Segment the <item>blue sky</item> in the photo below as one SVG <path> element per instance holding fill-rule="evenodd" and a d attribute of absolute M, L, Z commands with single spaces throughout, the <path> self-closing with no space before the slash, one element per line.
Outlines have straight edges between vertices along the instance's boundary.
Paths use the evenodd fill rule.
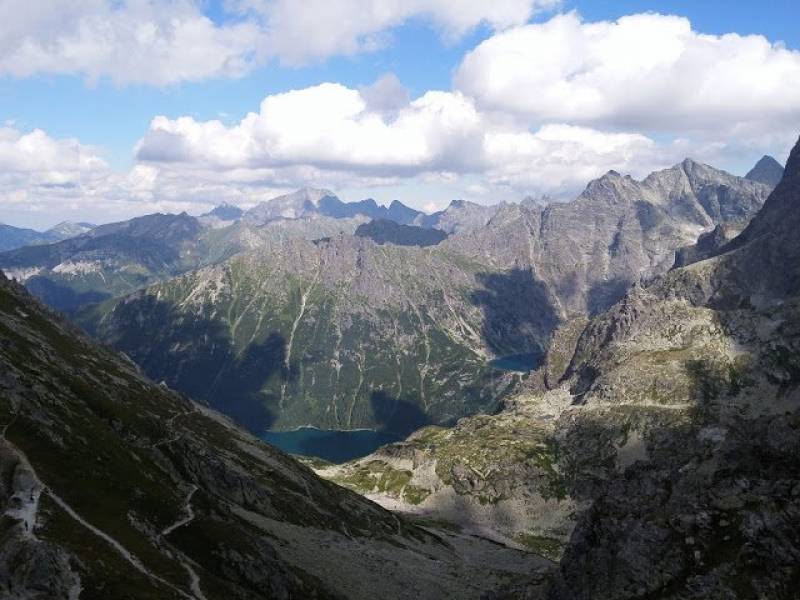
<path fill-rule="evenodd" d="M 247 205 L 302 184 L 331 187 L 350 200 L 369 195 L 385 203 L 395 197 L 432 211 L 457 196 L 481 202 L 517 200 L 527 193 L 569 198 L 589 179 L 612 167 L 641 176 L 649 169 L 673 164 L 684 153 L 739 173 L 768 151 L 781 159 L 800 130 L 799 112 L 768 100 L 782 94 L 786 103 L 797 97 L 800 68 L 800 10 L 791 1 L 750 2 L 497 0 L 495 13 L 476 2 L 432 0 L 422 9 L 397 9 L 391 18 L 362 19 L 356 1 L 342 0 L 337 20 L 300 11 L 283 0 L 241 1 L 238 13 L 214 3 L 128 1 L 109 8 L 103 0 L 87 0 L 85 14 L 47 16 L 47 3 L 10 1 L 9 6 L 30 15 L 0 28 L 0 124 L 5 123 L 5 154 L 0 140 L 0 221 L 43 227 L 63 218 L 102 221 L 157 210 L 201 211 L 219 199 Z M 653 12 L 689 19 L 691 35 L 667 19 L 641 23 L 665 34 L 654 61 L 675 61 L 676 78 L 685 70 L 672 50 L 673 38 L 684 44 L 684 55 L 699 57 L 679 84 L 688 89 L 659 105 L 658 89 L 649 90 L 653 75 L 635 79 L 638 67 L 619 65 L 640 52 L 616 20 Z M 170 31 L 140 46 L 128 31 L 169 16 L 170 11 L 193 26 L 192 46 L 209 45 L 202 57 L 172 39 L 163 53 L 153 50 Z M 287 110 L 296 104 L 293 96 L 273 112 L 259 112 L 262 100 L 293 90 L 306 90 L 305 111 L 330 110 L 314 126 L 339 138 L 314 137 Z M 88 45 L 80 32 L 107 19 L 112 48 Z M 715 74 L 728 68 L 733 84 L 722 93 L 743 98 L 734 102 L 714 98 Z M 563 100 L 553 91 L 572 80 L 574 70 L 598 70 Z M 362 90 L 383 78 L 379 106 L 357 107 Z M 624 81 L 633 100 L 602 86 L 602 77 Z M 730 33 L 764 36 L 766 47 L 720 37 Z M 525 57 L 507 82 L 494 81 L 519 54 Z M 370 152 L 368 148 L 377 121 L 384 145 Z M 260 116 L 245 132 L 240 122 L 250 111 Z M 225 64 L 211 65 L 223 48 L 232 52 Z M 573 98 L 585 96 L 588 104 L 562 110 Z M 444 131 L 430 116 L 438 115 L 450 125 Z M 763 96 L 748 97 L 751 87 L 763 88 Z M 593 32 L 598 22 L 609 22 L 607 31 Z M 581 50 L 587 40 L 597 40 L 595 49 Z M 286 40 L 271 33 L 279 22 Z M 336 89 L 319 89 L 326 82 L 337 84 Z M 656 83 L 664 89 L 676 87 L 667 81 Z M 338 143 L 353 134 L 353 144 Z M 758 62 L 747 57 L 765 52 Z M 437 89 L 449 96 L 432 98 Z"/>

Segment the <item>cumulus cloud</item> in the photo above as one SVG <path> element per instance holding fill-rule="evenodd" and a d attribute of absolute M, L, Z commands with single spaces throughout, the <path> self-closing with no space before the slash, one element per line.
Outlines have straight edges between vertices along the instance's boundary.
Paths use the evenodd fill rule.
<path fill-rule="evenodd" d="M 446 0 L 376 0 L 369 2 L 358 0 L 253 0 L 234 0 L 230 5 L 240 13 L 258 18 L 268 33 L 262 40 L 261 48 L 265 53 L 279 57 L 285 63 L 298 64 L 339 54 L 352 54 L 377 48 L 384 45 L 387 31 L 412 18 L 424 18 L 450 37 L 457 37 L 483 23 L 497 30 L 527 22 L 535 12 L 557 6 L 561 0 Z"/>
<path fill-rule="evenodd" d="M 0 127 L 0 181 L 22 183 L 25 187 L 48 186 L 74 186 L 87 179 L 107 171 L 107 165 L 93 148 L 83 145 L 76 139 L 54 139 L 40 129 L 24 134 L 11 127 Z"/>
<path fill-rule="evenodd" d="M 0 5 L 0 72 L 20 77 L 44 73 L 81 75 L 92 81 L 105 76 L 118 83 L 144 83 L 160 85 L 216 77 L 243 75 L 255 65 L 254 49 L 262 32 L 256 24 L 244 22 L 218 25 L 203 14 L 191 0 L 167 0 L 161 3 L 150 0 L 125 0 L 121 2 L 106 0 L 82 0 L 76 3 L 55 3 L 44 0 L 4 0 Z"/>
<path fill-rule="evenodd" d="M 117 218 L 157 210 L 203 210 L 223 200 L 248 205 L 304 185 L 362 192 L 407 189 L 411 195 L 391 194 L 420 207 L 458 197 L 490 203 L 546 193 L 566 199 L 592 179 L 612 168 L 639 177 L 689 156 L 724 168 L 744 164 L 770 150 L 778 156 L 792 145 L 800 122 L 800 55 L 757 36 L 711 36 L 694 32 L 686 19 L 652 14 L 628 16 L 614 22 L 585 23 L 575 14 L 559 15 L 542 24 L 518 25 L 547 2 L 500 0 L 490 4 L 463 1 L 460 12 L 443 0 L 383 0 L 369 4 L 384 9 L 340 30 L 325 43 L 316 40 L 302 52 L 285 54 L 286 60 L 306 60 L 326 53 L 364 50 L 367 37 L 420 14 L 455 35 L 482 21 L 500 30 L 467 55 L 457 70 L 451 91 L 429 91 L 414 99 L 393 73 L 357 89 L 332 82 L 270 95 L 241 120 L 232 122 L 155 116 L 135 148 L 136 165 L 126 173 L 111 172 L 97 151 L 74 140 L 55 140 L 39 130 L 22 134 L 11 125 L 0 129 L 0 206 L 28 210 L 46 206 L 96 207 Z M 300 18 L 298 3 L 238 1 L 228 6 L 242 19 L 224 26 L 207 22 L 213 33 L 222 35 L 226 27 L 256 28 L 258 37 L 256 55 L 284 52 L 281 45 L 263 46 L 276 19 Z M 153 10 L 149 1 L 115 3 L 113 11 Z M 176 0 L 165 5 L 165 14 L 180 9 L 189 19 L 196 7 Z M 221 70 L 263 59 L 244 53 Z M 312 23 L 298 22 L 294 36 L 311 37 Z M 336 5 L 346 12 L 361 3 L 343 0 Z M 104 71 L 85 68 L 84 73 L 100 77 Z M 177 54 L 165 53 L 164 69 Z M 102 0 L 89 0 L 92 6 L 106 6 Z M 0 52 L 0 65 L 11 59 Z M 106 32 L 114 40 L 114 26 Z"/>
<path fill-rule="evenodd" d="M 138 160 L 175 173 L 191 171 L 194 180 L 200 171 L 231 183 L 269 182 L 279 186 L 303 185 L 302 177 L 318 181 L 338 182 L 346 186 L 385 185 L 403 178 L 454 180 L 461 176 L 479 175 L 494 189 L 551 191 L 575 188 L 612 167 L 640 173 L 656 163 L 660 149 L 649 137 L 635 133 L 603 132 L 584 127 L 550 124 L 531 132 L 519 123 L 479 111 L 472 99 L 459 92 L 431 91 L 388 114 L 365 97 L 365 92 L 330 83 L 265 97 L 258 112 L 248 114 L 241 122 L 228 126 L 218 121 L 198 121 L 188 116 L 175 119 L 156 117 L 137 147 Z"/>
<path fill-rule="evenodd" d="M 85 76 L 90 82 L 106 76 L 118 84 L 139 83 L 161 85 L 212 78 L 241 76 L 272 59 L 294 64 L 324 59 L 337 54 L 351 54 L 379 47 L 390 29 L 414 17 L 425 18 L 448 35 L 458 36 L 483 22 L 496 29 L 526 22 L 534 11 L 557 4 L 558 0 L 496 0 L 490 4 L 475 0 L 378 0 L 368 3 L 358 0 L 231 0 L 222 5 L 228 9 L 219 23 L 205 15 L 199 0 L 83 0 L 71 3 L 56 3 L 46 0 L 0 0 L 0 74 L 24 77 L 40 74 L 63 74 Z"/>
<path fill-rule="evenodd" d="M 475 99 L 482 109 L 510 112 L 536 122 L 556 122 L 646 130 L 719 131 L 769 130 L 800 122 L 800 53 L 770 42 L 760 35 L 708 35 L 694 32 L 687 18 L 654 14 L 642 14 L 623 17 L 615 22 L 584 23 L 575 12 L 557 16 L 544 23 L 519 26 L 492 36 L 466 55 L 455 76 L 455 87 Z"/>

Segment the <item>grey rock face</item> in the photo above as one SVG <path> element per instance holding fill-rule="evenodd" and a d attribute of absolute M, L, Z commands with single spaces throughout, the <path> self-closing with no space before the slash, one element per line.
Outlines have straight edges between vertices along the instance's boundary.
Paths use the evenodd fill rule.
<path fill-rule="evenodd" d="M 705 233 L 700 236 L 696 244 L 678 249 L 675 254 L 675 260 L 674 267 L 683 267 L 688 265 L 705 259 L 715 255 L 729 242 L 737 236 L 741 231 L 739 227 L 728 225 L 717 225 L 711 232 Z"/>
<path fill-rule="evenodd" d="M 702 233 L 709 231 L 717 224 L 742 227 L 755 215 L 769 193 L 769 187 L 687 160 L 677 166 L 649 175 L 642 183 L 612 171 L 589 185 L 574 202 L 552 204 L 532 210 L 524 206 L 502 206 L 484 228 L 451 238 L 444 244 L 471 257 L 487 256 L 497 266 L 508 268 L 515 265 L 529 267 L 550 291 L 560 315 L 599 313 L 618 301 L 633 283 L 665 272 L 674 264 L 674 252 L 684 246 L 694 244 Z"/>
<path fill-rule="evenodd" d="M 782 165 L 771 156 L 765 155 L 756 164 L 745 176 L 746 178 L 766 184 L 775 187 L 780 181 L 783 175 L 784 169 Z"/>
<path fill-rule="evenodd" d="M 573 492 L 593 498 L 592 507 L 581 518 L 566 550 L 551 597 L 561 599 L 618 598 L 793 598 L 796 594 L 800 540 L 797 519 L 800 514 L 800 469 L 795 457 L 800 445 L 800 374 L 795 361 L 800 345 L 800 296 L 796 206 L 800 199 L 800 143 L 789 158 L 790 168 L 746 230 L 711 258 L 672 273 L 630 293 L 625 300 L 587 326 L 571 364 L 569 379 L 584 408 L 563 424 L 562 449 L 570 456 L 575 480 L 585 482 Z M 592 476 L 592 455 L 580 452 L 590 422 L 596 432 L 624 426 L 627 440 L 635 430 L 645 451 L 619 475 Z M 587 426 L 575 428 L 581 418 Z"/>
<path fill-rule="evenodd" d="M 462 200 L 453 200 L 447 208 L 429 215 L 422 214 L 416 217 L 413 223 L 419 226 L 442 230 L 449 234 L 471 231 L 484 227 L 501 206 L 499 205 L 486 206 Z"/>
<path fill-rule="evenodd" d="M 299 219 L 315 216 L 322 216 L 337 219 L 351 219 L 359 217 L 363 219 L 386 219 L 401 224 L 410 224 L 423 214 L 395 200 L 387 207 L 378 205 L 372 198 L 357 202 L 343 202 L 334 194 L 327 190 L 307 188 L 287 195 L 280 196 L 259 204 L 246 212 L 243 217 L 245 222 L 257 226 L 280 220 Z"/>

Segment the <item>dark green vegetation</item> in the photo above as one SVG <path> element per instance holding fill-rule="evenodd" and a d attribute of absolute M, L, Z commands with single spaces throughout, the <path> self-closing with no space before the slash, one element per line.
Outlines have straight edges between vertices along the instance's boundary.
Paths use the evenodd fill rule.
<path fill-rule="evenodd" d="M 17 285 L 0 276 L 0 502 L 4 516 L 0 524 L 0 596 L 12 598 L 192 598 L 196 599 L 265 598 L 477 597 L 509 581 L 526 580 L 525 572 L 547 562 L 468 537 L 415 526 L 350 492 L 320 479 L 296 461 L 241 431 L 219 415 L 143 377 L 129 360 L 95 345 L 46 310 Z"/>

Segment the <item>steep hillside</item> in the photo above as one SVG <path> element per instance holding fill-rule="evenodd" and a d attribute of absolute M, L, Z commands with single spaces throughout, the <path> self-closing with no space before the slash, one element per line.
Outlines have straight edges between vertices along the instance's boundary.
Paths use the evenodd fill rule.
<path fill-rule="evenodd" d="M 127 359 L 93 344 L 47 312 L 19 286 L 0 276 L 0 505 L 4 515 L 0 540 L 0 596 L 8 598 L 179 598 L 201 600 L 240 598 L 475 598 L 513 582 L 542 581 L 541 571 L 550 568 L 546 560 L 456 533 L 414 525 L 345 490 L 318 479 L 310 470 L 238 429 L 216 413 L 144 378 Z"/>
<path fill-rule="evenodd" d="M 184 213 L 179 215 L 155 214 L 98 227 L 76 237 L 52 244 L 26 247 L 0 254 L 0 266 L 9 277 L 24 283 L 31 292 L 52 307 L 62 311 L 73 311 L 84 305 L 123 295 L 206 264 L 212 264 L 260 243 L 262 236 L 272 236 L 271 232 L 255 230 L 243 225 L 234 225 L 217 229 L 204 226 L 195 218 Z"/>
<path fill-rule="evenodd" d="M 556 319 L 528 272 L 489 273 L 480 265 L 432 248 L 380 246 L 362 238 L 339 236 L 314 243 L 299 239 L 269 243 L 217 266 L 194 272 L 82 314 L 82 322 L 104 340 L 130 355 L 151 376 L 210 403 L 255 431 L 270 427 L 286 429 L 310 423 L 331 429 L 370 427 L 403 434 L 429 422 L 444 423 L 491 406 L 518 376 L 495 370 L 487 364 L 494 355 L 515 352 L 539 352 Z"/>

